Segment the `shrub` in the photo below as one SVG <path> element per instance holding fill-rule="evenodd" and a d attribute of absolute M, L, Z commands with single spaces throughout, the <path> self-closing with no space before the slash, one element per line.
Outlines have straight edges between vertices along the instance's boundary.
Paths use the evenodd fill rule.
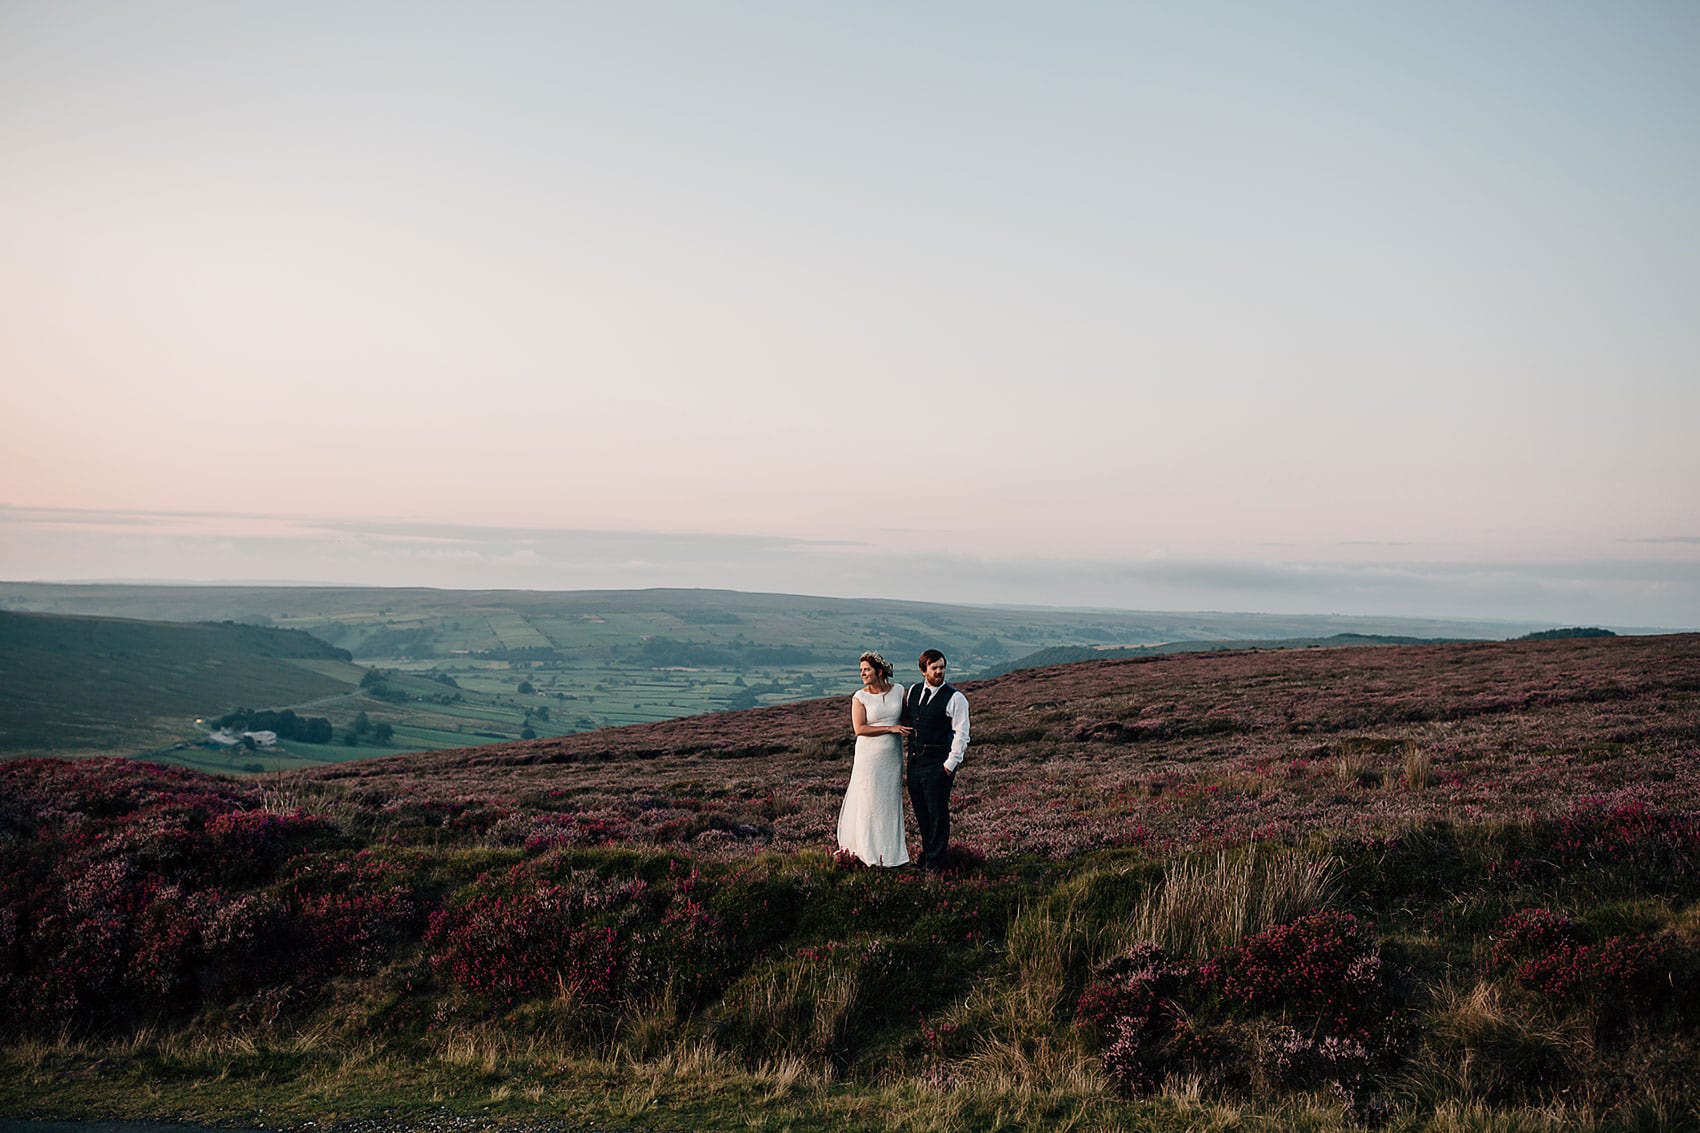
<path fill-rule="evenodd" d="M 1601 800 L 1585 800 L 1558 821 L 1554 836 L 1553 853 L 1563 868 L 1606 867 L 1616 870 L 1628 869 L 1648 879 L 1691 882 L 1700 877 L 1700 815 L 1659 810 L 1639 801 L 1609 804 Z"/>
<path fill-rule="evenodd" d="M 318 978 L 340 973 L 369 974 L 378 969 L 404 940 L 414 939 L 422 924 L 422 906 L 411 880 L 400 867 L 377 857 L 369 850 L 347 857 L 317 857 L 299 862 L 280 890 L 287 909 L 291 952 L 301 974 Z"/>
<path fill-rule="evenodd" d="M 1549 955 L 1561 950 L 1573 949 L 1580 940 L 1580 926 L 1568 917 L 1542 908 L 1532 907 L 1523 909 L 1504 918 L 1490 936 L 1492 967 L 1503 969 L 1532 956 Z"/>
<path fill-rule="evenodd" d="M 1178 1021 L 1186 1014 L 1182 1005 L 1196 972 L 1191 966 L 1174 960 L 1157 945 L 1141 942 L 1103 967 L 1081 995 L 1076 1016 L 1096 1030 L 1103 1045 L 1104 1070 L 1125 1094 L 1149 1094 L 1161 1084 L 1174 1057 L 1170 1047 Z"/>
<path fill-rule="evenodd" d="M 521 888 L 480 883 L 448 907 L 432 915 L 425 936 L 435 968 L 465 990 L 509 1005 L 555 985 L 567 987 L 589 1000 L 606 1003 L 617 990 L 626 962 L 618 925 L 647 886 L 641 881 L 601 883 L 592 876 L 573 879 L 566 884 L 544 883 Z"/>
<path fill-rule="evenodd" d="M 749 959 L 734 948 L 721 917 L 699 897 L 697 874 L 673 869 L 665 881 L 654 883 L 639 879 L 605 879 L 582 869 L 551 878 L 552 862 L 522 864 L 504 875 L 483 877 L 431 917 L 425 936 L 435 970 L 464 990 L 504 1007 L 555 989 L 594 1011 L 609 1012 L 647 987 L 671 986 L 677 1007 L 690 1010 L 724 985 L 736 965 Z"/>
<path fill-rule="evenodd" d="M 1225 964 L 1224 995 L 1231 1001 L 1250 1010 L 1275 1011 L 1323 1032 L 1346 1036 L 1362 1036 L 1386 1018 L 1387 1008 L 1382 963 L 1373 926 L 1341 911 L 1323 911 L 1274 927 L 1247 939 Z"/>
<path fill-rule="evenodd" d="M 327 833 L 332 829 L 324 819 L 298 811 L 282 814 L 266 811 L 230 811 L 208 820 L 205 830 L 209 844 L 211 872 L 227 882 L 251 881 L 267 877 L 305 841 L 315 835 Z"/>
<path fill-rule="evenodd" d="M 1503 919 L 1492 935 L 1490 968 L 1511 975 L 1517 983 L 1560 1004 L 1592 1004 L 1600 1013 L 1602 1023 L 1615 1024 L 1628 1017 L 1668 1006 L 1680 1008 L 1692 997 L 1687 971 L 1693 966 L 1692 950 L 1672 935 L 1615 935 L 1590 943 L 1579 925 L 1562 915 L 1540 908 L 1525 908 Z"/>

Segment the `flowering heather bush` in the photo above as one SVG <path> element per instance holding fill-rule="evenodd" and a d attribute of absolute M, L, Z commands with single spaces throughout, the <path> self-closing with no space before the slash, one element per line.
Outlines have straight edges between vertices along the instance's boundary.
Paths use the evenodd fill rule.
<path fill-rule="evenodd" d="M 625 844 L 631 831 L 630 819 L 612 808 L 601 808 L 596 811 L 567 814 L 552 814 L 537 820 L 523 842 L 524 848 L 532 853 L 573 846 L 599 846 Z"/>
<path fill-rule="evenodd" d="M 265 982 L 318 975 L 352 962 L 354 972 L 368 970 L 372 939 L 398 920 L 395 909 L 358 900 L 339 916 L 335 907 L 352 899 L 329 890 L 312 894 L 241 892 L 239 888 L 266 883 L 309 846 L 338 840 L 328 823 L 314 815 L 265 811 L 258 790 L 196 773 L 121 760 L 27 760 L 0 764 L 0 776 L 13 793 L 6 797 L 0 851 L 0 919 L 8 946 L 0 950 L 0 1002 L 10 1019 L 103 1022 L 192 1009 L 203 1000 L 244 993 Z"/>
<path fill-rule="evenodd" d="M 1475 1105 L 1472 1082 L 1526 1078 L 1526 1051 L 1548 1048 L 1538 1096 L 1617 1097 L 1622 1081 L 1679 1083 L 1661 1069 L 1691 1052 L 1696 1014 L 1693 900 L 1700 895 L 1699 636 L 1457 646 L 1207 654 L 1040 669 L 969 684 L 977 735 L 953 799 L 955 867 L 941 876 L 833 865 L 833 833 L 849 770 L 844 698 L 514 744 L 339 765 L 243 783 L 122 760 L 0 762 L 0 1030 L 171 1025 L 202 1007 L 218 1008 L 194 1026 L 270 1015 L 256 1006 L 287 1003 L 313 1025 L 347 1026 L 352 1004 L 383 1004 L 385 1024 L 500 1013 L 503 1027 L 546 1026 L 551 1042 L 654 1051 L 685 1034 L 729 1057 L 826 1059 L 873 1080 L 888 1072 L 968 1083 L 1038 1081 L 1077 1054 L 1056 1010 L 1072 998 L 1112 1077 L 1130 1094 L 1183 1080 L 1229 1091 L 1335 1090 L 1360 1119 L 1374 1116 L 1376 1078 L 1395 1061 L 1438 1100 Z M 1167 936 L 1089 972 L 1102 940 L 1121 938 L 1176 863 L 1251 858 L 1340 859 L 1328 885 L 1418 954 L 1416 977 L 1488 987 L 1505 1011 L 1429 1012 L 1425 996 L 1394 996 L 1371 924 L 1306 898 L 1195 944 Z M 1508 918 L 1484 941 L 1483 911 L 1556 901 L 1616 936 L 1536 908 Z M 1047 918 L 1021 948 L 1012 927 L 1018 905 Z M 1485 980 L 1459 957 L 1492 953 L 1493 977 Z M 1413 744 L 1429 762 L 1422 776 L 1402 771 Z M 1391 1041 L 1420 1019 L 1428 1030 L 1403 1047 Z M 569 1007 L 591 1026 L 555 1028 Z"/>
<path fill-rule="evenodd" d="M 1104 1048 L 1102 1056 L 1106 1072 L 1125 1093 L 1146 1095 L 1159 1087 L 1175 1059 L 1174 1041 L 1179 1023 L 1189 1014 L 1185 1005 L 1193 1001 L 1200 973 L 1192 966 L 1172 959 L 1154 944 L 1142 943 L 1106 965 L 1080 996 L 1076 1016 L 1096 1029 Z"/>
<path fill-rule="evenodd" d="M 1694 812 L 1658 809 L 1641 800 L 1617 802 L 1588 798 L 1558 821 L 1553 850 L 1562 866 L 1628 866 L 1658 877 L 1693 878 L 1700 874 L 1700 816 Z"/>
<path fill-rule="evenodd" d="M 1491 965 L 1503 971 L 1528 958 L 1574 949 L 1581 940 L 1580 926 L 1566 915 L 1531 906 L 1503 918 L 1491 936 Z"/>
<path fill-rule="evenodd" d="M 1700 705 L 1692 695 L 1700 665 L 1700 635 L 1535 642 L 1190 654 L 1033 669 L 964 685 L 975 709 L 976 737 L 953 798 L 953 839 L 1000 859 L 1061 860 L 1128 846 L 1173 849 L 1298 840 L 1309 829 L 1384 835 L 1431 822 L 1555 821 L 1593 799 L 1606 812 L 1638 803 L 1674 815 L 1700 813 L 1700 777 L 1693 774 Z M 407 834 L 428 799 L 501 815 L 483 830 L 431 827 L 434 838 L 532 848 L 648 844 L 701 859 L 744 860 L 757 850 L 830 849 L 850 762 L 817 754 L 847 732 L 845 706 L 844 697 L 509 744 L 318 768 L 280 779 L 345 791 L 348 804 L 368 809 L 373 829 Z M 1412 783 L 1403 770 L 1412 745 L 1427 758 L 1428 773 Z M 1331 771 L 1343 757 L 1364 764 L 1364 774 L 1342 784 Z M 1657 860 L 1696 862 L 1679 840 Z M 1588 853 L 1610 854 L 1610 845 L 1595 838 Z"/>
<path fill-rule="evenodd" d="M 400 867 L 365 850 L 349 856 L 314 856 L 298 860 L 290 875 L 277 888 L 286 910 L 291 964 L 300 976 L 319 978 L 337 974 L 367 974 L 376 971 L 402 941 L 414 938 L 424 923 L 423 909 L 411 877 Z"/>
<path fill-rule="evenodd" d="M 609 1009 L 639 990 L 671 983 L 683 1007 L 691 1007 L 725 980 L 736 956 L 721 918 L 698 898 L 696 873 L 675 871 L 665 883 L 653 885 L 640 879 L 605 879 L 584 871 L 569 871 L 555 878 L 552 863 L 519 866 L 499 876 L 485 876 L 430 918 L 425 937 L 436 970 L 465 991 L 504 1005 L 558 989 L 570 992 L 578 1003 Z"/>
<path fill-rule="evenodd" d="M 1275 1030 L 1268 1045 L 1269 1068 L 1281 1082 L 1294 1085 L 1330 1082 L 1357 1084 L 1371 1067 L 1371 1051 L 1357 1039 L 1332 1035 L 1315 1038 L 1283 1024 Z"/>
<path fill-rule="evenodd" d="M 613 998 L 625 976 L 630 924 L 637 917 L 633 906 L 647 888 L 641 880 L 604 884 L 593 877 L 570 879 L 568 884 L 509 882 L 475 886 L 450 907 L 432 914 L 425 936 L 435 968 L 461 988 L 508 1005 L 561 984 L 593 1002 L 605 1004 Z"/>
<path fill-rule="evenodd" d="M 1084 990 L 1077 1005 L 1077 1017 L 1108 1034 L 1119 1024 L 1131 1021 L 1149 1030 L 1153 1028 L 1167 1009 L 1166 1005 L 1186 993 L 1197 971 L 1193 966 L 1171 958 L 1156 944 L 1140 943 L 1102 967 L 1095 981 Z"/>
<path fill-rule="evenodd" d="M 1347 913 L 1327 909 L 1269 929 L 1246 940 L 1227 961 L 1223 989 L 1226 999 L 1252 1010 L 1275 1011 L 1327 1033 L 1359 1036 L 1385 1018 L 1387 1007 L 1380 950 L 1372 926 Z"/>
<path fill-rule="evenodd" d="M 1173 958 L 1153 943 L 1141 943 L 1103 967 L 1079 999 L 1076 1017 L 1090 1026 L 1100 1040 L 1105 1071 L 1125 1093 L 1146 1094 L 1160 1087 L 1167 1076 L 1181 1073 L 1225 1083 L 1265 1082 L 1283 1088 L 1331 1084 L 1353 1105 L 1359 1105 L 1373 1061 L 1372 1050 L 1387 1050 L 1386 1026 L 1390 1016 L 1377 943 L 1370 927 L 1350 914 L 1325 910 L 1252 936 L 1221 959 L 1194 964 Z M 1258 1020 L 1272 1016 L 1278 1021 L 1274 1027 Z"/>
<path fill-rule="evenodd" d="M 181 994 L 190 975 L 190 964 L 201 948 L 194 915 L 185 906 L 184 895 L 178 886 L 167 886 L 154 894 L 134 926 L 134 953 L 128 974 L 140 993 L 165 998 Z M 217 900 L 216 894 L 207 891 L 196 904 Z"/>
<path fill-rule="evenodd" d="M 1594 1003 L 1608 1023 L 1625 1016 L 1693 1001 L 1691 974 L 1695 958 L 1674 936 L 1615 935 L 1589 943 L 1579 925 L 1563 916 L 1540 908 L 1527 908 L 1505 918 L 1492 934 L 1491 965 L 1494 970 L 1510 974 L 1519 984 L 1562 1004 Z"/>
<path fill-rule="evenodd" d="M 245 882 L 270 877 L 279 865 L 313 837 L 330 833 L 331 827 L 324 819 L 297 811 L 282 815 L 265 811 L 232 811 L 213 817 L 205 826 L 212 872 L 228 882 Z"/>

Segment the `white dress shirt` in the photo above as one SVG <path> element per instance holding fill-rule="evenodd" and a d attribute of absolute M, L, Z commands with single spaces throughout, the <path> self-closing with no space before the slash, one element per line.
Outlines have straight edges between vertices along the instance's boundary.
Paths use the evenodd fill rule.
<path fill-rule="evenodd" d="M 953 740 L 950 753 L 944 764 L 946 770 L 953 773 L 962 763 L 969 740 L 969 710 L 966 698 L 958 689 L 954 693 L 945 710 L 953 722 Z M 937 690 L 932 685 L 923 683 L 922 704 L 926 703 Z"/>

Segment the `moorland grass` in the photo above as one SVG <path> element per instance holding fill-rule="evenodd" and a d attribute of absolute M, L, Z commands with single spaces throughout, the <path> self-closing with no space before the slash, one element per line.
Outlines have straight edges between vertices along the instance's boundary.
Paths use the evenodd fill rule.
<path fill-rule="evenodd" d="M 1660 899 L 1590 901 L 1591 880 L 1558 876 L 1493 892 L 1495 870 L 1454 866 L 1455 889 L 1435 891 L 1409 857 L 1370 853 L 1343 840 L 1305 849 L 1271 846 L 1167 858 L 1123 851 L 1063 863 L 1013 862 L 932 880 L 838 865 L 824 854 L 772 855 L 737 868 L 695 862 L 695 893 L 723 912 L 765 910 L 748 928 L 749 956 L 735 959 L 706 999 L 656 976 L 612 1001 L 590 1002 L 563 983 L 506 1005 L 455 989 L 419 943 L 405 944 L 370 975 L 281 985 L 189 1011 L 154 1008 L 123 1024 L 16 1028 L 1 1054 L 0 1113 L 291 1123 L 368 1116 L 404 1122 L 433 1114 L 619 1123 L 635 1128 L 792 1128 L 1340 1129 L 1365 1119 L 1328 1091 L 1179 1072 L 1145 1098 L 1121 1094 L 1075 1004 L 1098 971 L 1133 944 L 1162 935 L 1178 954 L 1220 957 L 1270 925 L 1325 905 L 1378 918 L 1402 1019 L 1398 1053 L 1374 1075 L 1379 1122 L 1396 1129 L 1692 1128 L 1698 1100 L 1690 1077 L 1696 1052 L 1692 1010 L 1642 1016 L 1614 1031 L 1596 1006 L 1547 1000 L 1482 963 L 1501 912 L 1563 894 L 1596 934 L 1694 931 L 1691 885 Z M 403 848 L 386 853 L 440 901 L 537 858 L 469 847 L 445 853 Z M 1412 857 L 1491 865 L 1528 848 L 1523 829 L 1471 827 L 1411 831 Z M 579 849 L 551 858 L 545 876 L 627 878 L 664 886 L 682 863 L 652 851 Z M 1248 891 L 1280 888 L 1287 900 L 1246 912 Z"/>
<path fill-rule="evenodd" d="M 239 782 L 119 761 L 0 763 L 1 1113 L 95 1114 L 277 1122 L 453 1113 L 623 1127 L 1229 1129 L 1595 1129 L 1696 1127 L 1700 1093 L 1700 829 L 1680 768 L 1692 766 L 1683 642 L 1462 653 L 1519 678 L 1460 720 L 1367 726 L 1366 718 L 1449 710 L 1428 688 L 1460 655 L 1357 657 L 1387 681 L 1386 704 L 1351 704 L 1325 659 L 1196 658 L 1134 696 L 1158 666 L 1108 667 L 1118 718 L 1081 694 L 1048 708 L 1033 693 L 1081 678 L 1063 670 L 1019 686 L 1054 737 L 1020 749 L 983 748 L 962 793 L 963 847 L 945 876 L 847 866 L 820 848 L 844 766 L 806 747 L 833 734 L 800 707 L 664 729 Z M 1265 728 L 1192 742 L 1138 722 L 1205 715 L 1219 701 Z M 1590 699 L 1622 674 L 1647 682 L 1638 701 Z M 1375 786 L 1332 770 L 1342 751 L 1374 760 Z M 1583 728 L 1641 738 L 1603 762 Z M 1403 774 L 1412 741 L 1433 755 L 1426 787 Z M 1023 705 L 990 685 L 975 704 L 1016 719 Z M 1549 672 L 1599 663 L 1559 697 Z M 1608 647 L 1658 662 L 1611 670 Z M 800 721 L 791 749 L 762 745 Z"/>

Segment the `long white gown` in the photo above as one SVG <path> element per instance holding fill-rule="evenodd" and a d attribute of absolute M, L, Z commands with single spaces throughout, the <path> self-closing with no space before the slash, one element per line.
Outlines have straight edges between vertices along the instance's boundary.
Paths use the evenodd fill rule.
<path fill-rule="evenodd" d="M 856 737 L 853 768 L 840 813 L 837 836 L 840 848 L 851 851 L 867 865 L 898 866 L 908 862 L 903 812 L 904 760 L 901 734 L 894 733 Z M 877 695 L 863 688 L 853 695 L 863 704 L 868 725 L 893 726 L 901 719 L 905 693 L 904 685 L 894 684 L 886 693 Z"/>

